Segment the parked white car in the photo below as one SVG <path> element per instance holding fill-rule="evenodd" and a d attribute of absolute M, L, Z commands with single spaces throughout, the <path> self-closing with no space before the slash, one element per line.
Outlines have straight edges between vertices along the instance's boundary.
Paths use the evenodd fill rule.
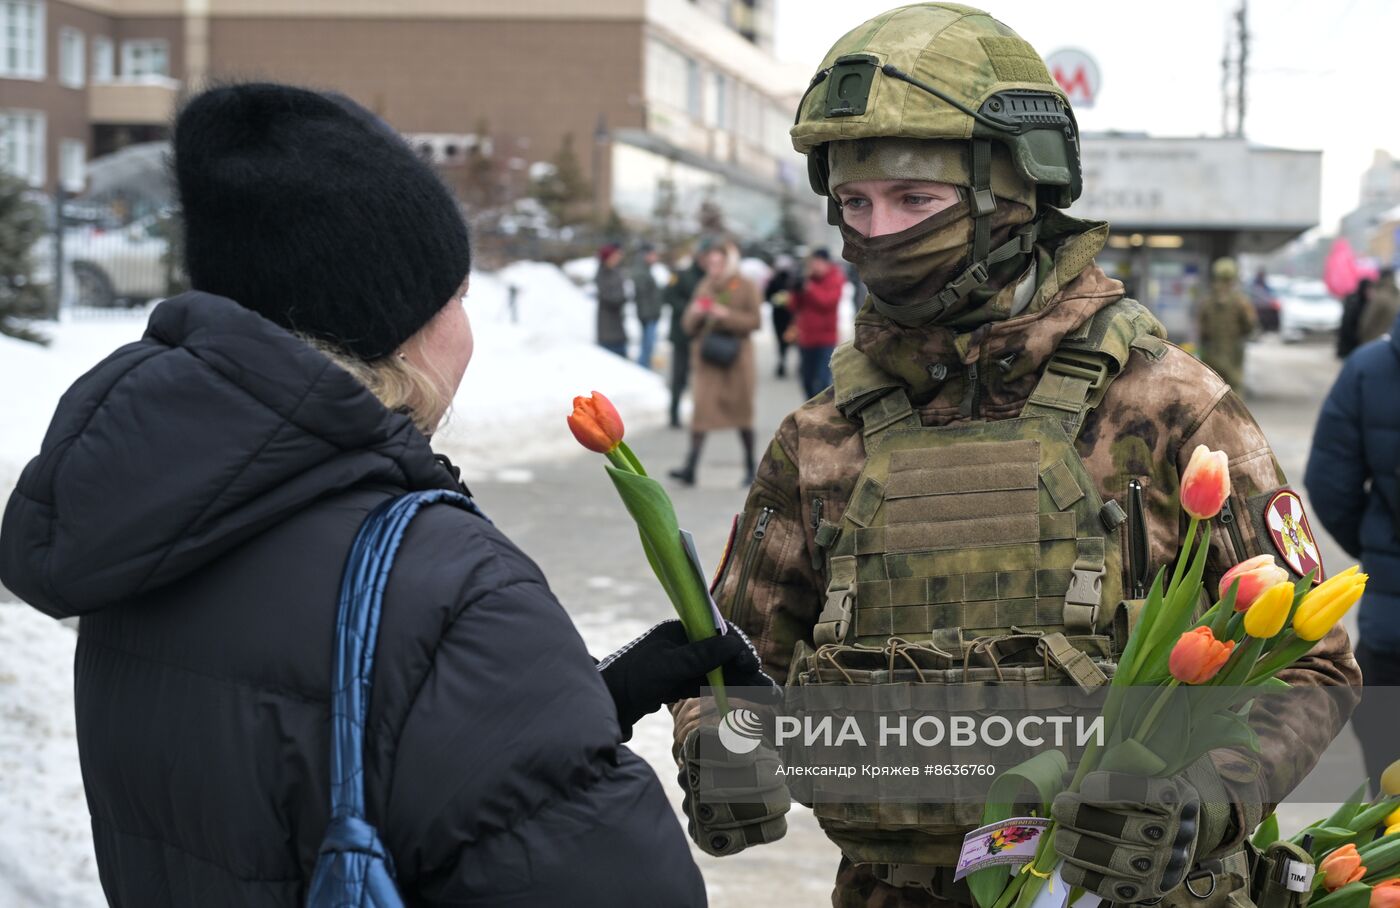
<path fill-rule="evenodd" d="M 70 227 L 64 231 L 65 304 L 104 308 L 120 304 L 137 305 L 166 295 L 168 283 L 166 256 L 170 244 L 160 233 L 157 215 L 150 215 L 123 226 L 109 229 L 92 225 Z M 31 249 L 30 256 L 35 283 L 51 286 L 53 278 L 54 242 L 52 235 L 46 235 Z"/>
<path fill-rule="evenodd" d="M 1279 314 L 1279 329 L 1281 338 L 1286 342 L 1295 342 L 1314 336 L 1335 333 L 1340 327 L 1343 309 L 1342 303 L 1330 294 L 1323 282 L 1319 280 L 1299 279 L 1290 282 L 1279 289 L 1277 296 L 1280 307 Z"/>

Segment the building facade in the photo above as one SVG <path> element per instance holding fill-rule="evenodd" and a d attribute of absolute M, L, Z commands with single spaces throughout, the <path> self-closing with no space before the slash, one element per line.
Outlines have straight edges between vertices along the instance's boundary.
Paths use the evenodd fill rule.
<path fill-rule="evenodd" d="M 487 147 L 506 162 L 506 180 L 527 180 L 531 167 L 553 158 L 570 141 L 594 192 L 593 206 L 600 217 L 614 211 L 627 220 L 646 221 L 666 204 L 686 213 L 706 199 L 727 210 L 739 231 L 760 235 L 773 227 L 801 169 L 785 133 L 806 75 L 778 64 L 772 52 L 773 0 L 359 0 L 6 0 L 0 4 L 0 163 L 40 188 L 81 190 L 83 161 L 137 142 L 163 138 L 181 92 L 212 80 L 264 78 L 341 91 L 368 107 L 419 145 L 460 189 L 470 149 Z"/>

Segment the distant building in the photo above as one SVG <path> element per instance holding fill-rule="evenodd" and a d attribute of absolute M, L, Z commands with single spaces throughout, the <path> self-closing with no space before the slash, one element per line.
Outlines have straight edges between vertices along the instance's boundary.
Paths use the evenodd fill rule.
<path fill-rule="evenodd" d="M 1098 259 L 1107 272 L 1124 281 L 1130 293 L 1153 309 L 1175 338 L 1189 339 L 1192 329 L 1191 311 L 1213 259 L 1226 255 L 1265 254 L 1278 249 L 1318 224 L 1320 218 L 1321 152 L 1263 147 L 1239 138 L 1156 138 L 1141 134 L 1084 134 L 1082 139 L 1084 194 L 1069 213 L 1078 217 L 1108 221 L 1111 228 L 1108 246 Z"/>
<path fill-rule="evenodd" d="M 660 201 L 688 214 L 710 199 L 738 231 L 761 237 L 776 227 L 787 194 L 811 197 L 786 132 L 807 74 L 779 64 L 772 52 L 774 0 L 399 0 L 380 3 L 342 0 L 7 0 L 0 2 L 0 163 L 38 187 L 82 189 L 84 161 L 134 143 L 163 139 L 180 92 L 211 78 L 266 78 L 340 90 L 373 110 L 419 145 L 449 181 L 461 185 L 467 153 L 487 132 L 513 180 L 526 181 L 531 164 L 552 159 L 568 135 L 595 192 L 594 208 L 639 221 L 651 219 Z"/>

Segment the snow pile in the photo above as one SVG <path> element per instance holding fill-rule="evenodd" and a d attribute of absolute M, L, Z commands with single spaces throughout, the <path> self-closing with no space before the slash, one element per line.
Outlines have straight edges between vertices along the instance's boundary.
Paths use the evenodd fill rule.
<path fill-rule="evenodd" d="M 473 274 L 466 302 L 475 335 L 475 351 L 449 420 L 434 439 L 434 446 L 458 463 L 468 477 L 499 470 L 512 464 L 583 453 L 565 426 L 574 396 L 601 390 L 623 413 L 629 430 L 662 424 L 670 395 L 661 376 L 595 345 L 596 304 L 555 266 L 525 261 L 495 272 Z M 513 322 L 509 287 L 516 286 L 515 311 L 518 322 Z M 635 343 L 641 332 L 634 319 L 628 330 Z"/>
<path fill-rule="evenodd" d="M 573 396 L 599 390 L 612 398 L 633 428 L 659 424 L 670 399 L 662 378 L 594 345 L 596 304 L 554 265 L 523 261 L 494 273 L 474 273 L 466 303 L 476 336 L 475 352 L 449 421 L 435 441 L 469 475 L 486 475 L 525 461 L 565 456 L 581 451 L 564 425 Z M 0 434 L 0 495 L 7 496 L 23 467 L 36 453 L 60 396 L 77 378 L 118 347 L 141 338 L 149 311 L 137 310 L 39 326 L 53 341 L 47 349 L 0 335 L 0 413 L 5 425 Z M 517 287 L 514 322 L 510 302 L 510 286 Z M 635 342 L 640 332 L 634 321 L 630 330 Z"/>
<path fill-rule="evenodd" d="M 0 905 L 60 908 L 97 908 L 106 904 L 99 883 L 77 753 L 71 669 L 77 636 L 72 630 L 22 604 L 0 604 L 0 777 L 4 819 L 0 824 Z"/>

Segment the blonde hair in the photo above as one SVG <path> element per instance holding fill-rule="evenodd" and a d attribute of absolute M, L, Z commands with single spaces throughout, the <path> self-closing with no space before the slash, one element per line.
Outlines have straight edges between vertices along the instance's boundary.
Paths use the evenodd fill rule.
<path fill-rule="evenodd" d="M 422 434 L 430 437 L 445 420 L 452 401 L 440 389 L 440 385 L 430 374 L 399 355 L 393 354 L 371 361 L 361 360 L 320 339 L 299 335 L 303 340 L 361 383 L 389 410 L 407 413 Z"/>

